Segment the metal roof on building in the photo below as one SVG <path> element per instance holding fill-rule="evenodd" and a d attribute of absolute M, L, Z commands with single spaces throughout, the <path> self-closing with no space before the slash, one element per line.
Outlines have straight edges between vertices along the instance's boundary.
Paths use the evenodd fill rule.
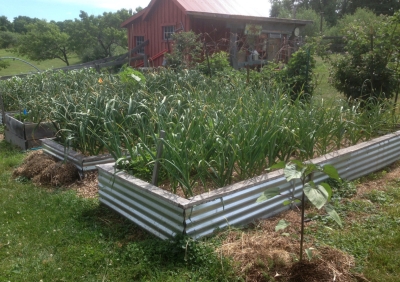
<path fill-rule="evenodd" d="M 205 13 L 238 16 L 266 17 L 269 17 L 269 10 L 263 10 L 256 6 L 247 5 L 245 0 L 238 1 L 240 0 L 174 0 L 188 12 Z"/>
<path fill-rule="evenodd" d="M 246 5 L 246 0 L 172 0 L 189 15 L 204 18 L 217 18 L 245 20 L 276 22 L 287 23 L 294 23 L 298 25 L 305 25 L 313 22 L 308 20 L 289 19 L 275 18 L 269 17 L 269 10 L 262 10 L 256 6 Z M 147 7 L 122 23 L 121 26 L 124 27 L 141 17 L 145 19 L 158 1 L 164 1 L 162 0 L 152 0 Z"/>

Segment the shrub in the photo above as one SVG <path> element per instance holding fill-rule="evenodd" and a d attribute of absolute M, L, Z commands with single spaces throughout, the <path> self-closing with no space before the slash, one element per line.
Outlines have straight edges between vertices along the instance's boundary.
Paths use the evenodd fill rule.
<path fill-rule="evenodd" d="M 353 100 L 359 99 L 363 101 L 374 99 L 378 102 L 392 97 L 396 87 L 395 71 L 388 66 L 392 58 L 396 44 L 395 40 L 396 26 L 390 24 L 390 18 L 383 16 L 372 18 L 366 23 L 364 18 L 357 19 L 347 25 L 342 31 L 346 31 L 345 46 L 346 54 L 338 57 L 333 61 L 330 75 L 332 84 L 337 90 L 345 95 L 348 99 Z"/>
<path fill-rule="evenodd" d="M 292 100 L 296 100 L 299 99 L 303 101 L 309 101 L 311 98 L 315 87 L 312 80 L 313 69 L 315 68 L 315 59 L 310 55 L 310 51 L 311 47 L 306 48 L 301 48 L 291 56 L 291 58 L 283 71 L 283 75 L 287 78 L 285 79 L 291 91 L 290 95 Z"/>
<path fill-rule="evenodd" d="M 208 59 L 206 58 L 203 62 L 199 64 L 199 69 L 202 73 L 206 75 L 210 75 L 210 76 L 227 69 L 230 68 L 229 59 L 229 54 L 223 51 L 215 53 L 213 53 Z"/>
<path fill-rule="evenodd" d="M 170 67 L 174 69 L 181 68 L 191 68 L 196 65 L 200 57 L 201 51 L 201 44 L 198 40 L 200 36 L 191 31 L 189 32 L 180 32 L 172 34 L 172 43 L 171 41 L 172 53 L 170 54 L 166 54 L 167 64 Z"/>
<path fill-rule="evenodd" d="M 10 63 L 5 61 L 1 61 L 0 59 L 0 69 L 4 68 L 2 69 L 4 69 L 10 66 Z"/>

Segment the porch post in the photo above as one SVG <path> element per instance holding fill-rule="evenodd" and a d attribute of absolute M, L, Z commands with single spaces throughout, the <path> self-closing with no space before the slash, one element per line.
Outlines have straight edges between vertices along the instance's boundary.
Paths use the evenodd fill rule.
<path fill-rule="evenodd" d="M 236 25 L 231 25 L 230 28 L 230 62 L 232 66 L 234 69 L 238 69 L 237 49 L 237 29 L 238 29 Z"/>

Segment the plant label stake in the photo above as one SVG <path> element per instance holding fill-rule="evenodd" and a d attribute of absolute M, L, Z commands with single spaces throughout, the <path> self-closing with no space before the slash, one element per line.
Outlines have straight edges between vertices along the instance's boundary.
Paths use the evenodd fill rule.
<path fill-rule="evenodd" d="M 163 150 L 163 145 L 162 140 L 165 136 L 165 132 L 166 131 L 162 130 L 160 132 L 160 138 L 159 143 L 157 148 L 156 161 L 155 161 L 153 173 L 152 178 L 152 184 L 155 186 L 157 186 L 158 182 L 159 168 L 160 164 L 159 163 L 159 159 L 161 158 Z"/>

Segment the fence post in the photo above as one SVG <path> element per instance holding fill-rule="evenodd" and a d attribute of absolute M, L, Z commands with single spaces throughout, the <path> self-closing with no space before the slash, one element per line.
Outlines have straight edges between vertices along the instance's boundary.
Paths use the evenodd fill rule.
<path fill-rule="evenodd" d="M 160 166 L 159 159 L 161 158 L 163 150 L 163 145 L 162 140 L 163 140 L 165 136 L 165 132 L 164 130 L 160 130 L 159 142 L 158 143 L 156 156 L 156 160 L 154 166 L 152 178 L 152 184 L 155 186 L 159 185 L 158 184 L 159 166 Z"/>

